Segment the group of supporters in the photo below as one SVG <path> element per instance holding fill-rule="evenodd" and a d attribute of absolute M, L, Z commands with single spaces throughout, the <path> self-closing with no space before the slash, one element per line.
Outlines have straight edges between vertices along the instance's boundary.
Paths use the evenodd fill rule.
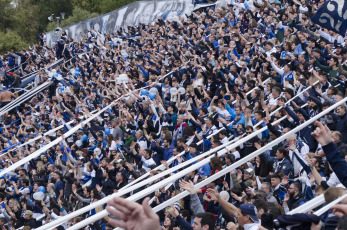
<path fill-rule="evenodd" d="M 0 151 L 0 171 L 5 169 L 61 137 L 61 142 L 0 178 L 0 229 L 35 229 L 115 193 L 148 172 L 151 177 L 211 150 L 245 138 L 263 127 L 267 129 L 221 156 L 216 154 L 209 162 L 169 185 L 155 191 L 136 203 L 117 198 L 111 201 L 107 209 L 112 215 L 88 225 L 88 229 L 113 229 L 116 225 L 128 229 L 246 229 L 271 229 L 293 225 L 301 229 L 347 229 L 347 205 L 339 204 L 319 217 L 313 214 L 299 214 L 294 217 L 286 214 L 323 193 L 326 205 L 346 193 L 343 186 L 347 186 L 347 119 L 345 103 L 320 118 L 318 123 L 308 125 L 251 160 L 200 189 L 195 189 L 194 185 L 206 179 L 282 136 L 346 97 L 347 38 L 311 22 L 310 18 L 324 1 L 293 0 L 285 1 L 240 1 L 221 7 L 211 6 L 184 16 L 177 21 L 163 21 L 160 16 L 148 25 L 139 24 L 117 29 L 114 34 L 102 34 L 94 30 L 85 31 L 80 41 L 74 41 L 63 32 L 53 48 L 47 46 L 44 33 L 40 38 L 40 43 L 20 52 L 0 56 L 1 106 Z M 13 89 L 19 86 L 22 77 L 37 71 L 33 86 L 38 87 L 48 81 L 49 86 L 8 111 L 5 106 L 23 93 Z M 66 229 L 105 209 L 106 203 L 60 225 L 54 229 Z M 150 183 L 133 190 L 122 197 L 129 197 L 199 162 L 202 158 Z M 155 214 L 151 209 L 186 190 L 189 195 Z M 109 107 L 89 122 L 84 121 L 105 107 Z M 80 124 L 80 128 L 71 135 L 65 133 Z M 60 65 L 51 65 L 61 59 Z"/>

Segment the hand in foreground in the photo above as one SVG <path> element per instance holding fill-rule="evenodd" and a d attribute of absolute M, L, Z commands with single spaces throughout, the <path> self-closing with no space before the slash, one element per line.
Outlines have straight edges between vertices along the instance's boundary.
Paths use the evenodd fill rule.
<path fill-rule="evenodd" d="M 194 185 L 192 181 L 186 182 L 188 181 L 181 181 L 179 184 L 180 188 L 187 190 L 190 194 L 192 194 L 196 193 L 195 188 L 194 190 Z"/>
<path fill-rule="evenodd" d="M 325 125 L 321 124 L 321 123 L 317 121 L 313 124 L 315 124 L 316 128 L 311 134 L 322 146 L 324 146 L 332 142 L 333 141 L 331 132 L 329 128 Z"/>
<path fill-rule="evenodd" d="M 161 229 L 159 221 L 159 217 L 156 215 L 148 204 L 149 198 L 144 199 L 142 205 L 119 197 L 116 197 L 109 201 L 106 210 L 113 216 L 118 220 L 110 218 L 109 221 L 110 224 L 116 227 L 120 227 L 126 230 L 135 230 L 139 229 L 148 230 L 159 230 Z"/>
<path fill-rule="evenodd" d="M 333 206 L 329 209 L 333 209 L 333 214 L 339 217 L 340 218 L 347 214 L 347 205 L 345 204 L 337 204 Z"/>
<path fill-rule="evenodd" d="M 210 196 L 212 200 L 217 201 L 219 201 L 220 197 L 219 192 L 216 190 L 212 189 L 208 188 L 210 189 L 206 189 L 208 190 L 206 191 L 209 196 Z"/>

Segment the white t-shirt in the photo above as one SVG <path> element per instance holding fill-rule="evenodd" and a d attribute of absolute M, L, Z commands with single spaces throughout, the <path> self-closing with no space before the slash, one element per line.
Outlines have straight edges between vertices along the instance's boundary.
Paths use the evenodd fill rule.
<path fill-rule="evenodd" d="M 108 148 L 112 151 L 117 149 L 117 145 L 115 141 L 112 141 L 111 144 L 112 145 Z"/>
<path fill-rule="evenodd" d="M 150 169 L 150 167 L 148 166 L 155 165 L 156 165 L 155 161 L 151 158 L 147 159 L 142 156 L 141 161 L 142 159 L 143 164 L 142 162 L 142 168 L 143 168 L 147 171 L 151 170 Z"/>

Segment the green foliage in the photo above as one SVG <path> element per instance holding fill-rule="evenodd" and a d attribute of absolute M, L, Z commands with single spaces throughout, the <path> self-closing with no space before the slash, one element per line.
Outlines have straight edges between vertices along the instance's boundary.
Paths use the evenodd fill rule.
<path fill-rule="evenodd" d="M 76 8 L 78 8 L 92 12 L 95 12 L 100 13 L 99 7 L 100 7 L 102 0 L 72 0 L 73 6 Z M 110 0 L 108 1 L 113 1 L 111 0 Z M 112 0 L 114 1 L 116 0 Z"/>
<path fill-rule="evenodd" d="M 37 43 L 38 39 L 37 34 L 47 31 L 51 31 L 56 28 L 57 22 L 49 22 L 48 18 L 52 13 L 56 17 L 61 17 L 60 12 L 65 12 L 65 20 L 60 20 L 60 27 L 64 27 L 72 24 L 104 14 L 131 3 L 137 0 L 0 0 L 0 31 L 1 35 L 0 42 L 0 53 L 6 52 L 8 50 L 26 47 L 33 42 Z M 11 42 L 6 40 L 10 38 Z M 14 44 L 18 41 L 18 45 Z"/>
<path fill-rule="evenodd" d="M 11 2 L 11 0 L 0 0 L 0 31 L 6 32 L 5 31 L 13 26 L 13 23 L 11 19 L 11 15 L 13 15 L 14 7 L 10 4 Z"/>
<path fill-rule="evenodd" d="M 30 0 L 31 4 L 34 6 L 39 6 L 39 11 L 37 15 L 37 19 L 39 22 L 39 28 L 40 32 L 43 32 L 46 28 L 49 22 L 48 17 L 54 14 L 55 17 L 61 17 L 60 13 L 65 11 L 65 18 L 66 18 L 72 15 L 73 8 L 72 1 L 73 0 Z"/>
<path fill-rule="evenodd" d="M 92 13 L 86 10 L 81 9 L 79 8 L 75 8 L 74 10 L 73 8 L 72 16 L 71 16 L 66 19 L 61 21 L 59 26 L 62 27 L 64 27 L 78 22 L 92 18 L 99 16 L 99 14 L 97 13 Z M 58 24 L 54 21 L 49 23 L 46 30 L 49 31 L 51 31 L 55 29 L 57 25 Z"/>
<path fill-rule="evenodd" d="M 91 12 L 96 12 L 102 14 L 104 14 L 110 12 L 123 6 L 131 3 L 137 1 L 135 0 L 72 0 L 72 3 L 74 7 L 79 8 L 90 11 Z"/>
<path fill-rule="evenodd" d="M 115 1 L 105 0 L 101 0 L 101 4 L 99 6 L 99 12 L 102 14 L 104 14 L 112 11 L 116 9 L 120 8 L 125 5 L 129 4 L 136 1 L 137 0 L 121 0 Z"/>
<path fill-rule="evenodd" d="M 24 42 L 18 34 L 14 32 L 11 31 L 7 33 L 0 32 L 0 53 L 4 53 L 11 49 L 18 50 L 22 48 L 26 48 L 27 47 L 26 42 Z"/>
<path fill-rule="evenodd" d="M 14 22 L 13 28 L 12 26 L 13 31 L 17 32 L 18 34 L 24 41 L 31 42 L 35 41 L 35 36 L 39 31 L 39 22 L 36 17 L 39 11 L 39 7 L 36 5 L 31 5 L 30 1 L 28 0 L 21 0 L 17 7 L 16 7 L 14 15 L 12 15 L 12 19 Z"/>

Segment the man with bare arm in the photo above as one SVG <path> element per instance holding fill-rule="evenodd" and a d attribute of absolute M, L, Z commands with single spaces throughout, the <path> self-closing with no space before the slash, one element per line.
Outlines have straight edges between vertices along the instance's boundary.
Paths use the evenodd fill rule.
<path fill-rule="evenodd" d="M 13 97 L 15 100 L 16 96 L 13 93 L 7 90 L 7 87 L 3 86 L 2 89 L 3 90 L 0 94 L 0 104 L 1 102 L 0 106 L 1 108 L 5 106 L 11 102 Z"/>

